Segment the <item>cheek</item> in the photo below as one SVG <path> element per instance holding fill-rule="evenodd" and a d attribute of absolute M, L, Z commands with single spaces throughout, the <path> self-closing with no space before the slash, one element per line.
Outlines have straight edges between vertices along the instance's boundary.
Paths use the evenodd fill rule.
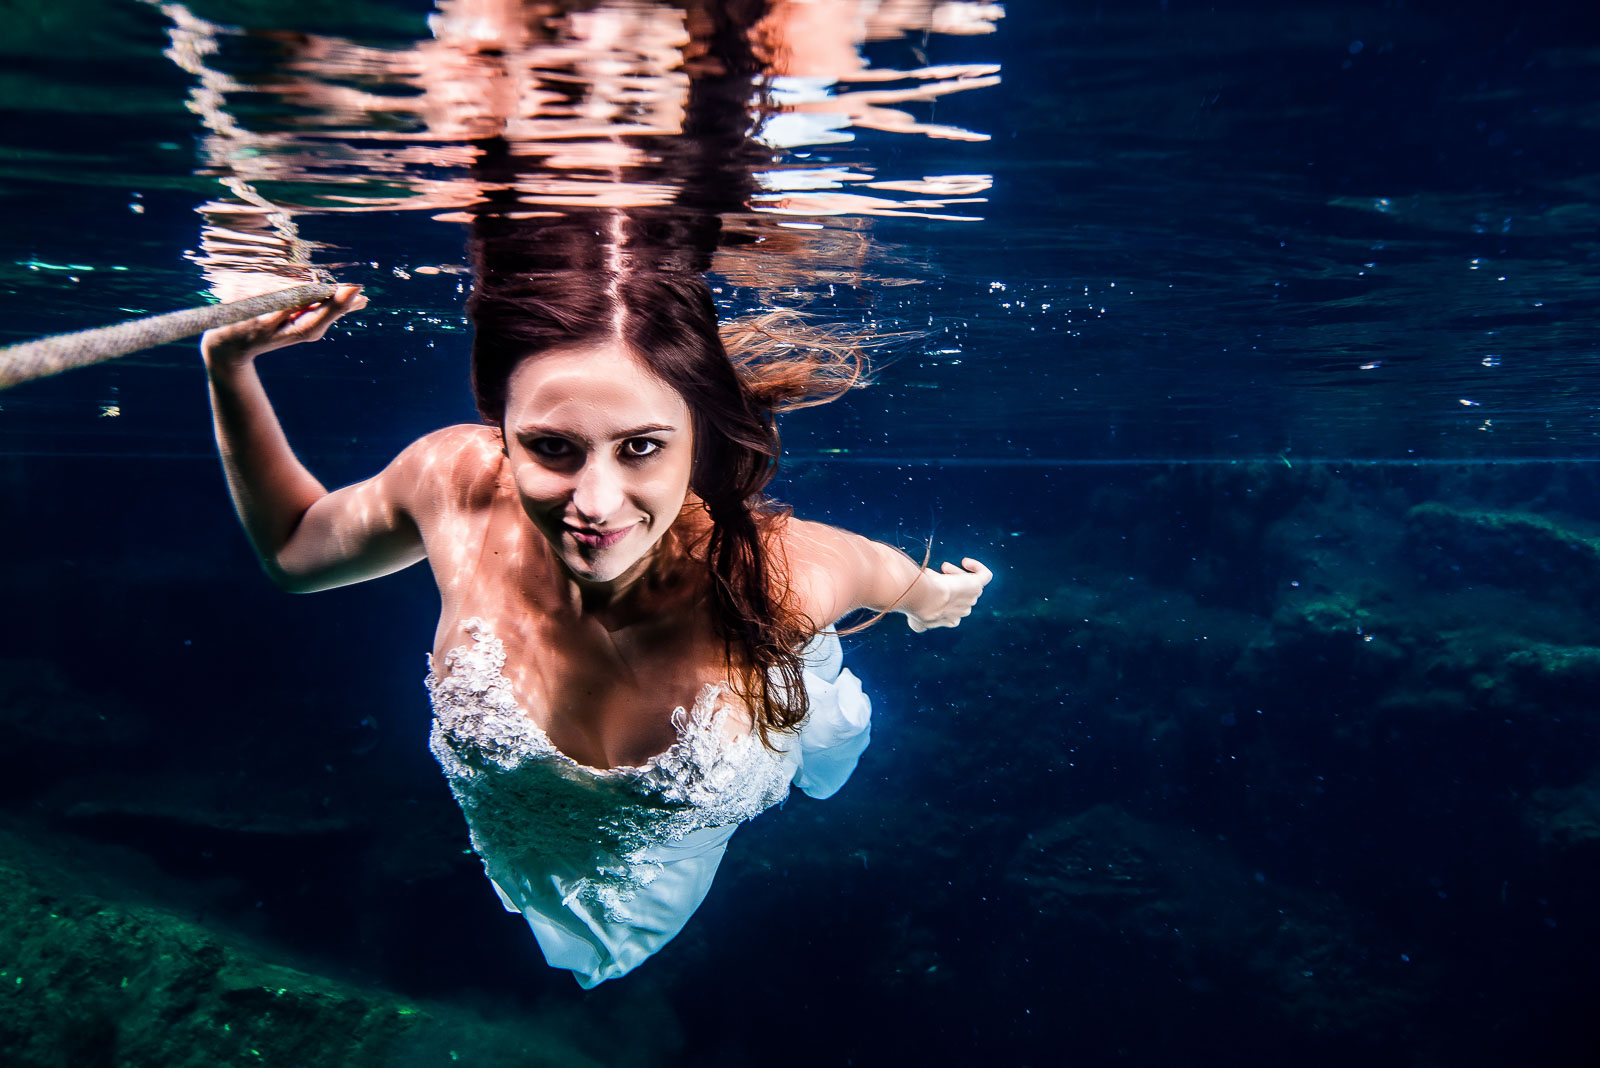
<path fill-rule="evenodd" d="M 675 516 L 687 497 L 690 487 L 690 465 L 685 462 L 665 467 L 649 480 L 644 489 L 658 513 L 669 512 Z"/>
<path fill-rule="evenodd" d="M 514 479 L 519 493 L 526 502 L 536 505 L 548 505 L 560 503 L 565 500 L 566 492 L 565 480 L 547 471 L 542 470 L 536 465 L 528 464 L 517 469 Z"/>

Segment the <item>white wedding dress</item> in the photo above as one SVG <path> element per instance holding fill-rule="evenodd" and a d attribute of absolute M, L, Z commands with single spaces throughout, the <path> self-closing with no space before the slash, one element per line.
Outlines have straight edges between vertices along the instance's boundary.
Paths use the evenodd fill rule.
<path fill-rule="evenodd" d="M 506 909 L 525 916 L 550 966 L 570 970 L 585 989 L 629 972 L 678 934 L 704 898 L 736 826 L 784 799 L 791 783 L 815 798 L 829 797 L 847 781 L 870 738 L 870 703 L 854 674 L 843 668 L 840 642 L 830 630 L 805 649 L 809 714 L 798 735 L 775 735 L 776 753 L 751 734 L 729 742 L 722 729 L 727 710 L 720 686 L 707 685 L 690 708 L 672 713 L 679 741 L 644 765 L 603 770 L 581 765 L 556 749 L 540 727 L 521 712 L 504 673 L 505 649 L 479 618 L 462 623 L 473 641 L 447 652 L 442 670 L 429 659 L 428 685 L 434 713 L 430 744 L 467 819 L 471 841 Z"/>

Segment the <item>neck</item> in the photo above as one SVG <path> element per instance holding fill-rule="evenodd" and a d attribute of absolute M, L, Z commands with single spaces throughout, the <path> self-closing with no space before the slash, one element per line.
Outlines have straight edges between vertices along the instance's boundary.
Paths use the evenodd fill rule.
<path fill-rule="evenodd" d="M 617 578 L 603 581 L 588 580 L 574 575 L 569 570 L 566 574 L 568 601 L 579 613 L 602 616 L 627 611 L 630 606 L 637 606 L 646 587 L 650 585 L 646 580 L 657 551 L 653 550 Z"/>
<path fill-rule="evenodd" d="M 696 582 L 688 581 L 693 575 L 679 566 L 684 560 L 668 545 L 657 545 L 649 554 L 621 576 L 605 582 L 590 581 L 566 574 L 566 602 L 574 614 L 597 622 L 608 630 L 613 631 L 648 620 L 666 623 L 678 619 L 678 614 L 695 595 Z"/>

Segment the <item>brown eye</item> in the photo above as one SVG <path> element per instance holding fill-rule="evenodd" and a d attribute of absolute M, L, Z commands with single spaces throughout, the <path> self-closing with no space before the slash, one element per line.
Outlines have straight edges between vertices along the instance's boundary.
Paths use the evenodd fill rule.
<path fill-rule="evenodd" d="M 661 443 L 652 439 L 641 438 L 627 440 L 623 447 L 625 455 L 631 458 L 642 458 L 652 455 L 660 450 Z"/>

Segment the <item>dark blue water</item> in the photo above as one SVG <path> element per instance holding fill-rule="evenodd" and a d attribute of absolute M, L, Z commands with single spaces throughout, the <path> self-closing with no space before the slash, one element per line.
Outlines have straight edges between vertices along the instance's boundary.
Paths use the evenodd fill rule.
<path fill-rule="evenodd" d="M 14 1064 L 448 1064 L 891 1064 L 1590 1064 L 1595 1055 L 1595 878 L 1599 875 L 1600 487 L 1594 295 L 1600 26 L 1581 4 L 1012 4 L 989 36 L 904 32 L 860 45 L 873 68 L 998 63 L 1002 83 L 895 105 L 917 121 L 990 134 L 973 142 L 858 126 L 849 142 L 770 149 L 769 167 L 840 167 L 883 183 L 972 174 L 992 180 L 965 222 L 868 214 L 768 216 L 720 203 L 723 311 L 792 304 L 849 326 L 918 332 L 886 353 L 872 388 L 787 418 L 779 494 L 801 513 L 941 558 L 978 555 L 998 573 L 978 612 L 956 631 L 917 636 L 889 621 L 850 640 L 848 658 L 876 700 L 875 740 L 847 789 L 824 804 L 799 796 L 740 831 L 708 900 L 681 936 L 635 974 L 586 994 L 545 966 L 520 920 L 499 908 L 429 753 L 422 673 L 438 599 L 421 570 L 308 598 L 281 595 L 261 575 L 235 523 L 212 449 L 203 373 L 191 347 L 174 346 L 1 393 L 0 856 L 7 885 L 0 943 L 0 1050 Z M 6 341 L 194 304 L 206 290 L 196 210 L 266 155 L 289 169 L 257 183 L 291 213 L 317 264 L 368 288 L 373 305 L 322 342 L 262 358 L 267 384 L 299 455 L 330 486 L 366 477 L 422 432 L 471 418 L 464 305 L 465 262 L 465 229 L 441 208 L 339 212 L 327 198 L 413 195 L 463 178 L 459 165 L 352 162 L 361 123 L 271 90 L 296 78 L 399 94 L 388 83 L 294 68 L 304 34 L 394 51 L 428 38 L 427 5 L 194 4 L 199 19 L 271 33 L 225 35 L 209 67 L 234 79 L 225 110 L 243 129 L 286 137 L 220 160 L 185 98 L 201 80 L 163 56 L 173 19 L 152 6 L 108 1 L 8 13 L 0 166 Z M 317 115 L 339 120 L 306 164 Z"/>

